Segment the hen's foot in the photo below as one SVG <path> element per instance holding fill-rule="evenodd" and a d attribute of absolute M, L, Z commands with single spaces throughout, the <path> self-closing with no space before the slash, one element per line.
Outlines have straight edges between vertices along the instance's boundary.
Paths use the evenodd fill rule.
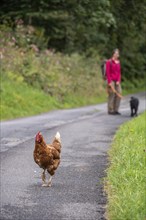
<path fill-rule="evenodd" d="M 53 185 L 50 183 L 46 184 L 42 184 L 42 187 L 51 187 Z"/>
<path fill-rule="evenodd" d="M 48 187 L 48 184 L 44 183 L 43 182 L 42 187 Z"/>
<path fill-rule="evenodd" d="M 49 187 L 53 186 L 52 185 L 52 183 L 50 182 L 46 185 Z"/>

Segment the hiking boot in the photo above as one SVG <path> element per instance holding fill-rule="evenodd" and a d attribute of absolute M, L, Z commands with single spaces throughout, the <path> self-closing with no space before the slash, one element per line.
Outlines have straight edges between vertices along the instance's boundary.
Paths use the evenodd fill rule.
<path fill-rule="evenodd" d="M 121 115 L 121 113 L 116 111 L 115 114 L 116 115 Z"/>
<path fill-rule="evenodd" d="M 108 112 L 109 115 L 115 115 L 115 112 Z"/>

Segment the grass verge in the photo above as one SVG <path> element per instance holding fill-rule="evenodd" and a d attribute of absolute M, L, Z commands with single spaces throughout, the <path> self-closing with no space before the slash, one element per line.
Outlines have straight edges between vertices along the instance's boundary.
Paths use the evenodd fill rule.
<path fill-rule="evenodd" d="M 112 220 L 146 220 L 146 210 L 145 206 L 146 202 L 145 187 L 145 166 L 146 162 L 145 160 L 146 152 L 144 151 L 146 148 L 146 140 L 145 136 L 146 132 L 146 111 L 145 113 L 136 118 L 129 122 L 121 126 L 116 135 L 113 142 L 111 150 L 109 152 L 110 166 L 107 171 L 107 177 L 105 183 L 105 189 L 107 193 L 108 200 L 107 211 L 107 219 Z"/>
<path fill-rule="evenodd" d="M 1 82 L 0 101 L 0 116 L 1 120 L 11 119 L 28 116 L 34 115 L 50 111 L 51 110 L 67 108 L 72 108 L 74 107 L 87 105 L 91 104 L 100 103 L 106 100 L 106 94 L 105 94 L 98 96 L 93 97 L 95 96 L 90 97 L 86 96 L 82 96 L 73 94 L 69 94 L 64 97 L 64 100 L 59 100 L 57 96 L 51 96 L 47 94 L 40 89 L 35 88 L 30 86 L 25 83 L 21 82 L 22 83 L 7 80 L 8 81 L 4 80 Z"/>
<path fill-rule="evenodd" d="M 32 115 L 48 111 L 51 109 L 57 108 L 57 102 L 54 98 L 50 97 L 41 91 L 40 91 L 29 86 L 23 83 L 20 84 L 16 82 L 10 81 L 4 81 L 2 82 L 1 93 L 1 119 L 10 119 Z"/>
<path fill-rule="evenodd" d="M 7 79 L 1 79 L 0 98 L 0 118 L 1 120 L 5 120 L 34 115 L 50 111 L 51 110 L 69 108 L 80 107 L 82 106 L 95 104 L 105 102 L 107 98 L 106 89 L 102 86 L 104 92 L 96 92 L 91 95 L 86 92 L 85 91 L 85 95 L 81 94 L 77 94 L 72 92 L 68 93 L 61 99 L 56 95 L 51 96 L 43 91 L 41 89 L 30 86 L 26 83 Z M 126 91 L 128 92 L 123 95 L 125 95 L 131 92 L 130 91 Z M 135 91 L 132 92 L 136 92 L 136 89 Z"/>

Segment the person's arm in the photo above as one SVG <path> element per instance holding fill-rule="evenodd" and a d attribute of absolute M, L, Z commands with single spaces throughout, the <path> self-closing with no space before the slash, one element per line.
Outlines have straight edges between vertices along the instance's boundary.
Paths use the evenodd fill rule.
<path fill-rule="evenodd" d="M 111 76 L 110 78 L 111 72 L 110 73 L 111 69 L 111 61 L 109 59 L 106 63 L 106 73 L 108 85 L 112 84 L 111 83 Z"/>

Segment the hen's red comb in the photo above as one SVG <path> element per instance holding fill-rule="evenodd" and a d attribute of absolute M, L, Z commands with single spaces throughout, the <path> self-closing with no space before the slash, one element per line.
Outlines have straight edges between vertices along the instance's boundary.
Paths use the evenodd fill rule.
<path fill-rule="evenodd" d="M 36 140 L 37 142 L 41 134 L 40 131 L 39 131 L 36 136 Z"/>

